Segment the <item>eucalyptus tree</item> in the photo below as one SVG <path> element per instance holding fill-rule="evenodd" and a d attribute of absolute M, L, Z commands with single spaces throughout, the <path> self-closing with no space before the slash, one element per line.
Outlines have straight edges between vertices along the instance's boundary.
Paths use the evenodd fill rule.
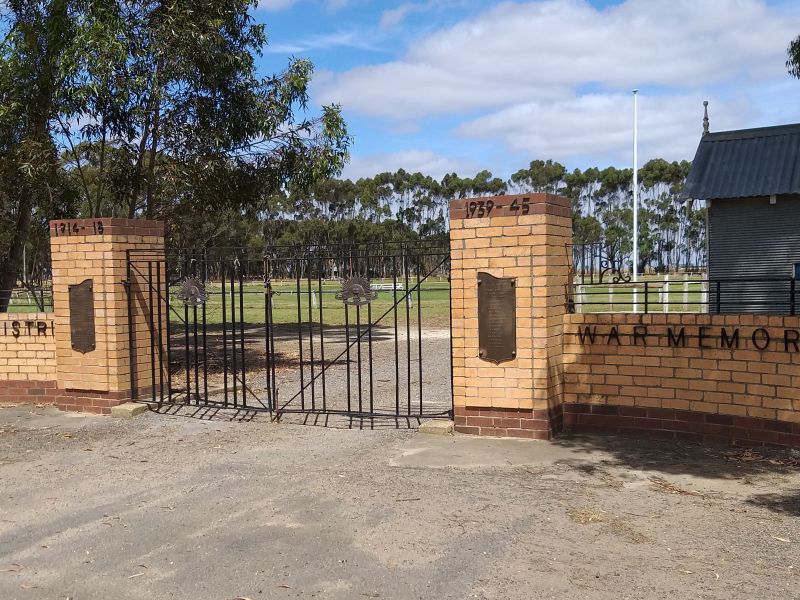
<path fill-rule="evenodd" d="M 791 41 L 788 47 L 787 52 L 786 66 L 790 75 L 796 78 L 800 79 L 800 36 Z"/>
<path fill-rule="evenodd" d="M 169 224 L 222 223 L 226 214 L 261 215 L 274 211 L 275 198 L 288 191 L 294 193 L 337 175 L 347 160 L 350 139 L 338 105 L 325 106 L 317 113 L 308 112 L 308 88 L 314 67 L 307 60 L 293 60 L 278 74 L 261 78 L 255 64 L 266 43 L 265 28 L 251 16 L 258 0 L 108 0 L 10 0 L 0 5 L 3 39 L 0 49 L 0 168 L 3 172 L 2 217 L 8 219 L 10 234 L 1 240 L 0 289 L 12 289 L 20 272 L 20 262 L 35 211 L 50 205 L 63 206 L 77 195 L 82 216 L 124 215 L 166 219 Z M 57 208 L 48 208 L 44 213 L 57 217 Z M 0 311 L 8 303 L 0 293 Z"/>
<path fill-rule="evenodd" d="M 58 170 L 58 152 L 52 136 L 52 124 L 67 96 L 65 81 L 65 52 L 74 42 L 76 31 L 73 8 L 68 0 L 40 1 L 10 0 L 0 5 L 0 28 L 3 38 L 0 48 L 0 202 L 0 228 L 0 313 L 7 309 L 11 293 L 22 271 L 26 243 L 36 222 L 46 222 L 47 215 L 58 216 L 71 197 Z"/>
<path fill-rule="evenodd" d="M 551 160 L 544 161 L 536 159 L 530 162 L 527 168 L 516 171 L 511 177 L 510 183 L 520 192 L 549 193 L 556 194 L 564 185 L 564 179 L 567 172 L 565 167 L 559 163 Z"/>

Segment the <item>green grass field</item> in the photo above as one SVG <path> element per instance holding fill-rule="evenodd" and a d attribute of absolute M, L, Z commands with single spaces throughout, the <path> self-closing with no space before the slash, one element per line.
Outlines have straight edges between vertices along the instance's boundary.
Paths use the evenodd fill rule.
<path fill-rule="evenodd" d="M 273 282 L 273 319 L 276 324 L 286 324 L 312 321 L 320 323 L 320 298 L 322 298 L 322 321 L 327 325 L 344 325 L 346 316 L 343 302 L 334 296 L 341 290 L 341 283 L 333 281 L 323 282 L 321 295 L 317 281 L 313 281 L 309 292 L 308 280 L 300 283 L 300 311 L 298 315 L 298 297 L 296 281 Z M 447 326 L 449 322 L 449 291 L 447 279 L 430 278 L 422 283 L 420 295 L 420 308 L 422 324 L 426 326 Z M 406 301 L 402 300 L 405 291 L 378 290 L 378 297 L 367 306 L 361 307 L 361 324 L 366 323 L 370 315 L 373 322 L 386 312 L 391 311 L 381 322 L 388 325 L 394 322 L 393 306 L 395 294 L 398 301 L 398 323 L 406 323 Z M 265 323 L 265 289 L 262 283 L 244 283 L 241 303 L 244 313 L 244 321 L 250 323 Z M 206 289 L 210 296 L 206 304 L 206 322 L 210 325 L 222 323 L 223 315 L 222 288 L 218 281 L 207 285 Z M 170 301 L 174 311 L 171 318 L 172 322 L 181 323 L 184 308 L 177 296 L 179 288 L 175 287 L 170 290 Z M 410 323 L 416 323 L 418 318 L 418 295 L 414 289 L 408 310 Z M 231 322 L 231 306 L 230 287 L 226 285 L 225 320 Z M 238 321 L 240 309 L 239 286 L 235 287 L 235 308 Z M 350 306 L 348 319 L 355 324 L 357 308 Z M 392 284 L 392 280 L 373 280 L 372 284 Z M 413 287 L 414 282 L 409 282 L 409 287 Z"/>
<path fill-rule="evenodd" d="M 44 303 L 44 311 L 38 306 L 31 293 L 23 289 L 13 291 L 8 309 L 8 313 L 21 313 L 44 312 L 52 312 L 52 295 L 49 290 L 44 293 L 43 297 L 37 294 L 39 301 Z"/>
<path fill-rule="evenodd" d="M 663 278 L 648 276 L 642 278 L 636 287 L 639 313 L 645 311 L 645 282 L 647 282 L 647 312 L 705 312 L 707 296 L 698 279 L 673 279 L 666 288 Z M 614 284 L 576 285 L 573 289 L 577 312 L 588 313 L 634 312 L 634 284 Z M 324 281 L 321 294 L 316 280 L 311 283 L 311 297 L 309 297 L 309 284 L 307 280 L 300 285 L 300 320 L 320 322 L 319 303 L 322 296 L 323 323 L 330 325 L 341 325 L 345 323 L 345 310 L 342 301 L 335 298 L 342 285 L 336 281 Z M 422 325 L 440 327 L 449 325 L 449 284 L 446 278 L 430 278 L 422 282 L 420 296 Z M 294 280 L 273 282 L 273 317 L 276 324 L 298 323 L 297 285 Z M 264 287 L 261 282 L 244 283 L 243 295 L 244 321 L 250 323 L 264 323 Z M 211 282 L 206 286 L 210 296 L 206 306 L 206 318 L 209 325 L 222 324 L 222 288 L 220 282 Z M 378 296 L 371 304 L 373 322 L 386 312 L 391 311 L 381 323 L 390 324 L 394 321 L 393 307 L 395 294 L 389 289 L 379 291 Z M 38 308 L 28 292 L 16 290 L 8 313 L 36 312 Z M 173 286 L 170 290 L 173 323 L 181 323 L 184 309 L 178 297 L 179 286 Z M 398 302 L 398 323 L 406 323 L 406 303 L 402 298 L 405 292 L 397 290 L 396 295 Z M 410 322 L 414 323 L 418 320 L 417 292 L 413 290 L 408 314 Z M 226 320 L 231 321 L 230 286 L 226 286 Z M 46 312 L 52 311 L 52 296 L 45 295 Z M 361 323 L 367 322 L 369 309 L 362 306 Z M 392 285 L 392 279 L 375 279 L 374 284 Z M 235 307 L 239 321 L 239 289 L 237 285 Z M 349 318 L 352 323 L 356 317 L 356 309 L 350 306 Z M 309 317 L 309 305 L 313 311 Z"/>
<path fill-rule="evenodd" d="M 662 278 L 649 276 L 641 278 L 637 285 L 630 283 L 626 284 L 578 285 L 574 286 L 574 297 L 578 313 L 634 312 L 634 289 L 639 312 L 645 312 L 645 303 L 647 313 L 678 312 L 687 312 L 691 313 L 706 312 L 707 293 L 704 293 L 703 283 L 696 279 L 675 279 L 666 284 Z"/>

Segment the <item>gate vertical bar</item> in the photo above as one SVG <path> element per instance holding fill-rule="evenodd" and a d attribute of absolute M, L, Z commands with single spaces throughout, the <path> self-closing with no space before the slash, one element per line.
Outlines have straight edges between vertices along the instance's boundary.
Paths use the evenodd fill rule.
<path fill-rule="evenodd" d="M 301 302 L 301 263 L 299 258 L 295 258 L 296 282 L 297 312 L 298 344 L 300 367 L 300 384 L 301 406 L 301 410 L 305 410 L 305 395 L 304 372 L 303 343 L 302 311 Z"/>
<path fill-rule="evenodd" d="M 350 361 L 351 363 L 350 351 L 351 343 L 350 345 L 349 324 L 349 305 L 345 303 L 344 305 L 345 313 L 345 332 L 346 354 L 346 359 L 347 373 L 346 377 L 347 393 L 347 411 L 349 414 L 352 410 L 351 391 L 351 384 Z"/>
<path fill-rule="evenodd" d="M 327 411 L 326 388 L 326 372 L 324 344 L 324 322 L 323 299 L 323 282 L 324 258 L 320 255 L 318 259 L 318 286 L 319 298 L 318 302 L 319 312 L 319 325 L 320 343 L 321 365 L 322 391 L 322 410 Z"/>
<path fill-rule="evenodd" d="M 450 360 L 451 405 L 450 414 L 451 412 L 451 419 L 454 415 L 454 375 L 453 352 L 453 345 L 452 326 L 453 322 L 452 301 L 452 290 L 451 267 L 450 259 L 446 259 L 447 269 L 447 275 L 449 316 L 449 334 Z"/>
<path fill-rule="evenodd" d="M 405 287 L 406 330 L 406 345 L 407 385 L 407 414 L 411 415 L 411 352 L 410 329 L 410 303 L 412 296 L 412 292 L 410 288 L 408 261 L 408 248 L 404 244 L 403 249 L 403 263 Z"/>
<path fill-rule="evenodd" d="M 312 293 L 313 295 L 312 278 L 312 257 L 309 255 L 306 262 L 308 290 L 308 307 L 309 329 L 309 341 L 310 347 L 309 351 L 310 363 L 311 404 L 311 410 L 316 410 L 316 399 L 315 386 L 316 388 L 315 373 L 314 330 Z"/>
<path fill-rule="evenodd" d="M 165 255 L 164 264 L 165 305 L 166 317 L 166 355 L 167 359 L 166 363 L 167 395 L 168 400 L 171 401 L 172 397 L 172 382 L 171 371 L 172 367 L 171 340 L 171 307 L 168 258 Z"/>
<path fill-rule="evenodd" d="M 357 303 L 356 308 L 356 333 L 357 355 L 357 371 L 358 393 L 358 412 L 363 413 L 362 394 L 362 361 L 361 338 L 362 337 L 361 330 L 360 306 Z"/>
<path fill-rule="evenodd" d="M 199 406 L 200 402 L 199 369 L 198 344 L 198 313 L 196 304 L 193 304 L 192 309 L 192 315 L 193 321 L 192 325 L 193 335 L 194 384 L 195 394 L 195 404 Z M 196 257 L 194 252 L 191 260 L 192 270 L 191 275 L 196 278 L 197 274 L 197 262 Z"/>
<path fill-rule="evenodd" d="M 129 353 L 130 375 L 130 387 L 132 400 L 138 399 L 138 370 L 136 360 L 135 335 L 135 321 L 133 313 L 133 294 L 132 287 L 133 285 L 131 267 L 131 256 L 129 248 L 126 252 L 126 284 L 127 296 L 128 318 L 128 333 Z"/>
<path fill-rule="evenodd" d="M 232 362 L 233 406 L 238 408 L 238 365 L 237 350 L 236 313 L 236 296 L 235 291 L 236 267 L 233 263 L 230 275 L 230 291 L 231 313 L 231 352 Z"/>
<path fill-rule="evenodd" d="M 208 389 L 208 370 L 207 347 L 207 300 L 204 300 L 202 304 L 202 333 L 203 355 L 203 385 L 204 401 L 208 402 L 209 398 Z M 207 253 L 204 251 L 202 265 L 203 281 L 204 285 L 208 286 L 208 270 Z"/>
<path fill-rule="evenodd" d="M 193 348 L 194 370 L 194 379 L 195 401 L 199 406 L 200 400 L 199 371 L 198 344 L 198 316 L 197 305 L 192 306 L 193 328 Z"/>
<path fill-rule="evenodd" d="M 188 305 L 184 304 L 184 344 L 186 383 L 186 401 L 187 403 L 191 402 L 191 388 L 190 367 L 189 340 L 188 309 Z"/>
<path fill-rule="evenodd" d="M 267 279 L 265 282 L 264 301 L 265 344 L 265 379 L 268 403 L 268 407 L 270 411 L 274 410 L 272 402 L 272 391 L 273 383 L 271 378 L 272 376 L 271 363 L 272 359 L 270 351 L 270 331 L 271 327 L 269 311 L 269 306 L 271 299 L 271 286 Z M 265 262 L 265 277 L 269 277 L 268 265 Z"/>
<path fill-rule="evenodd" d="M 418 340 L 418 365 L 419 387 L 419 414 L 421 415 L 423 411 L 423 384 L 422 361 L 422 343 L 421 298 L 421 287 L 422 283 L 420 270 L 422 257 L 421 251 L 417 256 L 416 267 L 417 289 L 417 318 Z"/>
<path fill-rule="evenodd" d="M 246 355 L 245 332 L 244 297 L 244 290 L 243 269 L 240 264 L 238 267 L 239 277 L 239 302 L 240 336 L 241 344 L 240 348 L 241 354 L 242 397 L 242 406 L 247 408 L 247 392 L 248 390 L 246 378 Z"/>
<path fill-rule="evenodd" d="M 399 347 L 398 330 L 397 287 L 398 283 L 397 276 L 397 259 L 396 252 L 393 250 L 392 259 L 393 289 L 393 312 L 394 338 L 395 394 L 395 414 L 397 417 L 400 413 L 399 398 Z"/>
<path fill-rule="evenodd" d="M 228 364 L 227 341 L 227 311 L 226 307 L 227 303 L 226 288 L 226 267 L 223 260 L 220 264 L 221 286 L 221 300 L 222 322 L 223 366 L 223 376 L 224 404 L 226 407 L 229 403 L 228 380 Z"/>
<path fill-rule="evenodd" d="M 157 281 L 156 286 L 158 299 L 159 299 L 157 307 L 158 328 L 158 335 L 159 373 L 159 404 L 162 404 L 164 400 L 164 367 L 163 363 L 164 359 L 163 344 L 163 316 L 160 298 L 161 292 L 161 267 L 160 263 L 157 263 L 156 277 Z"/>
<path fill-rule="evenodd" d="M 150 345 L 151 371 L 151 398 L 155 400 L 156 373 L 155 362 L 155 330 L 153 308 L 153 285 L 152 260 L 148 260 L 148 298 L 149 302 L 148 311 L 148 318 Z"/>
<path fill-rule="evenodd" d="M 273 295 L 272 287 L 270 282 L 269 293 L 269 301 L 268 305 L 269 309 L 269 321 L 270 325 L 269 334 L 269 339 L 271 362 L 271 379 L 273 387 L 272 392 L 272 401 L 274 409 L 276 412 L 276 417 L 279 416 L 278 397 L 278 388 L 276 376 L 276 367 L 274 331 Z"/>
<path fill-rule="evenodd" d="M 374 386 L 373 363 L 373 348 L 372 331 L 373 327 L 372 316 L 372 305 L 370 302 L 368 305 L 368 341 L 369 379 L 369 395 L 370 413 L 374 413 Z M 367 259 L 367 271 L 368 275 L 371 275 L 371 269 L 374 256 L 368 254 Z"/>

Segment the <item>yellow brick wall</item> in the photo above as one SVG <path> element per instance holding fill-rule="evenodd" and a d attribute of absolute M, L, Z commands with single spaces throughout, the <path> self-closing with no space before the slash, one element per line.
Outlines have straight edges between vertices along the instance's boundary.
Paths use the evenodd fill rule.
<path fill-rule="evenodd" d="M 554 409 L 560 404 L 560 360 L 564 305 L 563 294 L 568 277 L 567 246 L 571 237 L 571 220 L 567 213 L 568 199 L 542 194 L 485 199 L 506 207 L 513 202 L 531 201 L 530 214 L 512 214 L 507 208 L 481 218 L 463 216 L 470 203 L 480 199 L 470 199 L 451 203 L 451 288 L 454 385 L 453 396 L 457 415 L 460 407 L 480 407 L 529 411 Z M 516 358 L 496 365 L 478 356 L 478 272 L 516 279 Z"/>
<path fill-rule="evenodd" d="M 594 404 L 671 409 L 800 423 L 800 340 L 795 347 L 795 338 L 800 339 L 800 316 L 720 315 L 673 314 L 665 315 L 601 314 L 571 314 L 564 317 L 565 328 L 563 357 L 564 371 L 564 399 L 566 403 Z M 669 344 L 668 327 L 673 329 L 673 339 L 678 339 L 683 328 L 687 346 Z M 722 337 L 723 328 L 729 340 L 733 340 L 735 330 L 739 330 L 739 347 L 729 348 Z M 647 328 L 646 346 L 641 337 L 633 339 L 634 327 Z M 587 327 L 597 335 L 593 344 L 586 335 L 582 342 L 577 331 L 586 331 Z M 612 327 L 617 328 L 621 343 L 617 345 L 615 336 L 608 337 Z"/>
<path fill-rule="evenodd" d="M 55 343 L 53 317 L 52 313 L 2 313 L 0 317 L 0 381 L 47 381 L 55 379 L 56 369 Z"/>
<path fill-rule="evenodd" d="M 124 282 L 127 277 L 127 251 L 131 249 L 151 250 L 158 256 L 163 257 L 164 242 L 162 226 L 153 222 L 122 219 L 106 219 L 102 235 L 92 232 L 92 224 L 101 220 L 68 221 L 74 227 L 78 224 L 82 233 L 70 235 L 51 235 L 55 332 L 58 382 L 60 388 L 74 391 L 107 393 L 118 396 L 131 393 L 128 317 L 128 299 Z M 83 355 L 72 349 L 69 325 L 69 287 L 88 279 L 93 279 L 96 349 Z M 149 346 L 138 350 L 139 368 L 149 384 Z M 136 313 L 146 310 L 148 299 L 133 301 Z M 137 327 L 146 327 L 148 322 L 137 314 L 135 320 Z M 50 231 L 57 231 L 61 222 L 52 222 Z"/>

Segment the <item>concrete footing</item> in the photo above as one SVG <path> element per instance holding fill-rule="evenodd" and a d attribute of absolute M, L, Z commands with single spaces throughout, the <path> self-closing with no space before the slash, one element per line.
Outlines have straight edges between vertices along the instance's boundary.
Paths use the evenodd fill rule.
<path fill-rule="evenodd" d="M 453 433 L 454 427 L 454 422 L 447 420 L 429 420 L 421 423 L 419 429 L 419 433 L 437 435 L 449 435 Z"/>
<path fill-rule="evenodd" d="M 131 419 L 147 411 L 148 409 L 147 405 L 133 402 L 128 402 L 111 408 L 111 416 L 116 418 Z"/>

